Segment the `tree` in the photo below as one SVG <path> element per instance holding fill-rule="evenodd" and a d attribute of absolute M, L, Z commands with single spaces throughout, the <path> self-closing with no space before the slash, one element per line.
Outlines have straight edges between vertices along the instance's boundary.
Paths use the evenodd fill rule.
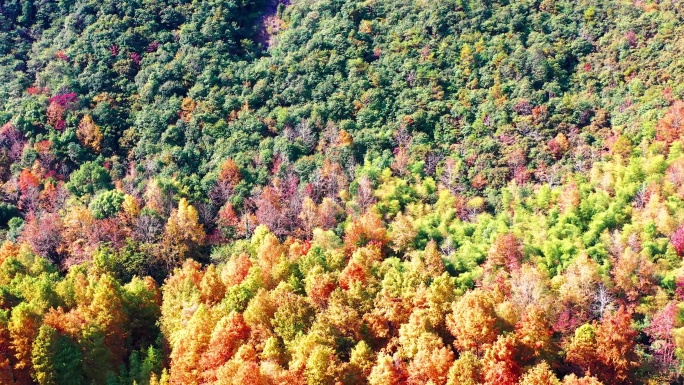
<path fill-rule="evenodd" d="M 680 225 L 671 236 L 670 241 L 678 256 L 684 257 L 684 225 Z"/>
<path fill-rule="evenodd" d="M 375 198 L 373 194 L 373 188 L 371 180 L 367 176 L 363 176 L 359 181 L 359 186 L 357 190 L 357 200 L 361 210 L 362 214 L 366 212 L 375 202 Z"/>
<path fill-rule="evenodd" d="M 76 196 L 81 197 L 87 194 L 93 194 L 100 190 L 108 190 L 112 188 L 111 177 L 107 169 L 93 162 L 86 162 L 81 165 L 79 169 L 71 174 L 70 179 L 66 186 L 69 191 Z"/>
<path fill-rule="evenodd" d="M 651 293 L 656 285 L 655 272 L 655 266 L 648 258 L 634 252 L 628 248 L 623 252 L 614 260 L 612 272 L 614 282 L 618 293 L 625 297 L 628 301 L 633 302 L 637 301 L 642 295 Z"/>
<path fill-rule="evenodd" d="M 489 251 L 485 269 L 492 270 L 499 268 L 503 268 L 510 273 L 520 268 L 523 256 L 521 244 L 514 234 L 510 233 L 506 233 L 498 236 L 493 243 Z"/>
<path fill-rule="evenodd" d="M 315 312 L 306 298 L 289 292 L 283 292 L 278 301 L 280 305 L 274 313 L 272 321 L 274 331 L 279 336 L 287 343 L 291 342 L 297 336 L 306 332 L 309 328 L 314 319 Z"/>
<path fill-rule="evenodd" d="M 345 229 L 344 243 L 347 253 L 350 254 L 358 248 L 373 243 L 382 249 L 387 244 L 389 239 L 385 228 L 380 217 L 376 214 L 369 211 L 351 222 Z"/>
<path fill-rule="evenodd" d="M 64 117 L 66 110 L 62 104 L 55 101 L 52 101 L 49 105 L 46 112 L 47 119 L 47 123 L 55 129 L 62 132 L 66 127 L 66 123 Z"/>
<path fill-rule="evenodd" d="M 249 384 L 260 385 L 266 385 L 266 379 L 261 373 L 260 368 L 257 362 L 257 357 L 256 352 L 253 346 L 249 344 L 246 344 L 241 346 L 233 359 L 223 366 L 217 372 L 217 383 L 231 385 Z M 301 381 L 285 381 L 289 383 L 301 384 Z"/>
<path fill-rule="evenodd" d="M 440 337 L 427 333 L 423 333 L 418 339 L 418 347 L 417 352 L 408 366 L 408 384 L 422 384 L 431 383 L 437 385 L 442 385 L 446 384 L 448 372 L 454 360 L 454 355 L 451 349 L 443 344 Z"/>
<path fill-rule="evenodd" d="M 513 272 L 509 281 L 510 285 L 510 301 L 515 307 L 517 314 L 524 314 L 530 305 L 543 309 L 548 309 L 551 304 L 552 298 L 550 293 L 547 275 L 538 268 L 530 264 L 524 264 L 521 268 Z"/>
<path fill-rule="evenodd" d="M 482 368 L 484 380 L 486 385 L 506 384 L 512 384 L 517 383 L 520 373 L 520 368 L 516 359 L 517 355 L 515 338 L 510 335 L 500 335 L 497 339 L 486 351 L 483 358 Z"/>
<path fill-rule="evenodd" d="M 189 204 L 185 197 L 179 201 L 177 210 L 173 211 L 167 222 L 164 236 L 162 242 L 164 253 L 162 257 L 168 269 L 175 266 L 185 258 L 197 255 L 199 248 L 203 246 L 205 241 L 206 236 L 203 225 L 199 224 L 198 214 L 195 208 Z"/>
<path fill-rule="evenodd" d="M 130 319 L 124 306 L 124 300 L 121 286 L 114 278 L 104 273 L 94 285 L 92 295 L 92 302 L 81 304 L 87 321 L 98 327 L 104 334 L 103 342 L 108 351 L 112 355 L 112 360 L 110 368 L 114 371 L 125 362 L 126 350 L 126 340 L 129 334 L 128 327 Z"/>
<path fill-rule="evenodd" d="M 200 359 L 199 364 L 202 369 L 202 375 L 203 380 L 211 383 L 217 380 L 215 371 L 229 361 L 237 351 L 239 347 L 250 336 L 250 328 L 245 322 L 241 314 L 232 311 L 228 316 L 223 317 L 216 325 L 211 335 L 207 349 L 202 355 Z"/>
<path fill-rule="evenodd" d="M 566 212 L 570 211 L 579 207 L 580 201 L 581 199 L 579 190 L 577 184 L 573 182 L 571 182 L 564 188 L 559 197 L 558 202 L 561 212 Z"/>
<path fill-rule="evenodd" d="M 590 324 L 584 324 L 575 330 L 574 336 L 565 344 L 564 349 L 566 353 L 566 361 L 572 364 L 576 365 L 589 375 L 596 374 L 600 370 L 596 354 L 596 328 Z"/>
<path fill-rule="evenodd" d="M 269 292 L 262 288 L 261 287 L 250 301 L 243 314 L 246 322 L 250 327 L 258 330 L 262 328 L 272 328 L 273 317 L 277 309 L 277 302 L 271 297 L 272 292 Z"/>
<path fill-rule="evenodd" d="M 397 385 L 406 383 L 408 376 L 407 368 L 404 362 L 397 357 L 381 353 L 378 357 L 377 363 L 372 369 L 368 380 L 370 385 Z"/>
<path fill-rule="evenodd" d="M 10 336 L 11 346 L 15 356 L 14 365 L 15 380 L 20 383 L 30 383 L 29 373 L 32 366 L 32 359 L 31 359 L 33 343 L 39 332 L 41 320 L 41 316 L 38 309 L 33 305 L 26 302 L 22 302 L 12 310 L 8 326 Z"/>
<path fill-rule="evenodd" d="M 224 205 L 233 193 L 235 188 L 242 178 L 238 165 L 231 159 L 227 159 L 220 167 L 218 177 L 212 191 L 211 191 L 210 196 L 213 202 L 218 206 Z"/>
<path fill-rule="evenodd" d="M 360 383 L 367 380 L 372 370 L 375 359 L 375 354 L 367 343 L 363 339 L 351 350 L 350 367 L 350 377 L 353 382 Z"/>
<path fill-rule="evenodd" d="M 226 263 L 221 272 L 221 280 L 227 288 L 241 283 L 247 276 L 253 264 L 249 257 L 246 253 L 241 253 L 230 258 Z"/>
<path fill-rule="evenodd" d="M 548 143 L 548 149 L 554 156 L 557 159 L 561 158 L 565 152 L 567 152 L 569 148 L 569 143 L 567 137 L 563 133 L 559 133 L 556 137 L 552 139 Z"/>
<path fill-rule="evenodd" d="M 34 174 L 31 170 L 25 169 L 19 174 L 18 185 L 20 193 L 20 198 L 18 204 L 18 208 L 27 212 L 33 211 L 37 208 L 41 183 L 39 176 Z"/>
<path fill-rule="evenodd" d="M 62 181 L 56 182 L 51 182 L 49 181 L 44 184 L 44 188 L 40 195 L 40 208 L 48 212 L 56 212 L 63 207 L 69 195 Z"/>
<path fill-rule="evenodd" d="M 460 354 L 459 358 L 454 361 L 448 373 L 447 385 L 476 385 L 482 383 L 483 379 L 481 375 L 481 362 L 475 354 L 469 351 L 467 351 Z"/>
<path fill-rule="evenodd" d="M 102 219 L 111 217 L 118 213 L 125 199 L 125 197 L 123 193 L 117 190 L 109 190 L 96 195 L 90 203 L 88 207 L 96 219 Z"/>
<path fill-rule="evenodd" d="M 382 258 L 381 250 L 376 245 L 370 245 L 370 246 L 357 249 L 352 255 L 347 265 L 339 275 L 338 280 L 340 287 L 346 290 L 351 289 L 356 284 L 366 284 L 368 280 L 372 277 L 370 273 L 374 263 L 379 262 Z"/>
<path fill-rule="evenodd" d="M 664 377 L 671 380 L 676 371 L 677 365 L 677 361 L 675 357 L 676 345 L 673 336 L 673 331 L 676 327 L 678 308 L 674 302 L 670 302 L 652 318 L 650 324 L 645 330 L 646 334 L 652 339 L 651 349 L 653 350 L 657 367 Z"/>
<path fill-rule="evenodd" d="M 79 349 L 68 337 L 60 335 L 53 327 L 46 325 L 42 325 L 34 342 L 31 355 L 33 367 L 32 375 L 35 381 L 41 385 L 55 385 L 67 383 L 74 384 L 79 384 L 83 383 L 81 369 L 81 353 Z"/>
<path fill-rule="evenodd" d="M 11 385 L 15 385 L 13 369 L 11 359 L 13 359 L 12 355 L 10 333 L 8 329 L 8 324 L 7 316 L 3 314 L 0 314 L 0 383 Z"/>
<path fill-rule="evenodd" d="M 424 265 L 425 271 L 428 275 L 434 279 L 440 276 L 444 273 L 445 269 L 445 264 L 442 258 L 442 255 L 438 249 L 437 244 L 434 240 L 430 240 L 425 247 L 422 258 L 422 264 Z"/>
<path fill-rule="evenodd" d="M 316 345 L 309 355 L 306 364 L 305 374 L 307 378 L 307 383 L 313 385 L 319 385 L 336 383 L 337 373 L 336 373 L 340 367 L 340 363 L 334 351 L 331 347 L 323 345 Z"/>
<path fill-rule="evenodd" d="M 224 206 L 222 206 L 218 213 L 218 217 L 216 220 L 216 224 L 218 225 L 221 236 L 227 239 L 235 238 L 238 234 L 238 230 L 240 222 L 240 219 L 236 213 L 232 204 L 227 202 Z"/>
<path fill-rule="evenodd" d="M 319 220 L 318 208 L 313 200 L 309 197 L 305 197 L 302 203 L 302 209 L 299 218 L 301 221 L 304 233 L 308 240 L 311 236 L 314 228 L 318 226 Z"/>
<path fill-rule="evenodd" d="M 597 346 L 596 351 L 598 358 L 608 370 L 603 370 L 597 374 L 600 380 L 607 384 L 616 383 L 629 383 L 633 382 L 633 371 L 638 365 L 638 359 L 634 350 L 636 344 L 635 339 L 638 333 L 631 326 L 632 318 L 632 314 L 626 307 L 621 307 L 611 314 L 605 316 L 601 323 L 597 328 L 596 339 Z"/>
<path fill-rule="evenodd" d="M 131 343 L 131 347 L 135 349 L 144 349 L 147 345 L 151 348 L 159 334 L 158 325 L 157 323 L 161 315 L 162 294 L 157 284 L 151 277 L 140 278 L 135 275 L 123 288 L 124 304 L 125 310 L 129 317 L 129 323 L 128 327 Z M 148 351 L 148 355 L 156 353 Z"/>
<path fill-rule="evenodd" d="M 680 138 L 684 129 L 684 101 L 678 100 L 672 104 L 663 118 L 659 120 L 656 129 L 656 139 L 665 141 L 665 142 L 670 143 Z"/>
<path fill-rule="evenodd" d="M 448 329 L 454 337 L 454 346 L 460 351 L 472 351 L 481 353 L 488 349 L 488 347 L 496 341 L 500 330 L 497 326 L 498 321 L 495 313 L 493 299 L 489 294 L 479 289 L 476 289 L 467 293 L 454 303 L 452 309 L 452 313 L 448 315 L 446 321 Z"/>
<path fill-rule="evenodd" d="M 521 363 L 525 363 L 534 359 L 549 358 L 554 352 L 554 344 L 552 338 L 553 332 L 545 311 L 537 305 L 529 305 L 525 310 L 516 326 L 516 336 L 520 344 L 520 350 L 518 359 Z"/>
<path fill-rule="evenodd" d="M 226 289 L 217 272 L 215 265 L 209 265 L 205 271 L 200 284 L 200 293 L 202 302 L 210 306 L 218 304 L 225 296 Z"/>
<path fill-rule="evenodd" d="M 330 295 L 337 287 L 334 277 L 328 273 L 323 273 L 321 268 L 318 266 L 311 270 L 305 279 L 305 289 L 308 297 L 314 306 L 318 308 L 325 308 L 327 305 L 328 299 Z"/>
<path fill-rule="evenodd" d="M 81 120 L 78 126 L 76 133 L 78 140 L 87 148 L 96 153 L 100 153 L 102 150 L 101 146 L 102 146 L 103 135 L 100 127 L 95 124 L 92 118 L 88 113 Z"/>
<path fill-rule="evenodd" d="M 410 249 L 417 235 L 417 231 L 414 227 L 412 219 L 408 216 L 404 216 L 400 211 L 390 225 L 390 233 L 389 237 L 391 240 L 392 248 L 395 252 L 400 253 L 404 252 Z"/>
<path fill-rule="evenodd" d="M 589 376 L 595 376 L 606 384 L 625 384 L 632 383 L 634 379 L 633 369 L 638 366 L 638 360 L 634 350 L 637 333 L 631 326 L 631 314 L 625 307 L 620 307 L 617 311 L 607 314 L 599 324 L 586 324 L 577 329 L 574 337 L 565 345 L 566 361 L 578 366 Z"/>
<path fill-rule="evenodd" d="M 600 277 L 598 273 L 598 265 L 594 260 L 589 258 L 585 253 L 577 257 L 570 265 L 563 274 L 562 284 L 558 290 L 559 300 L 564 303 L 574 304 L 578 306 L 580 310 L 588 311 L 595 298 L 596 290 L 600 281 Z"/>
<path fill-rule="evenodd" d="M 560 381 L 551 370 L 548 364 L 545 361 L 535 366 L 530 370 L 522 377 L 519 383 L 521 385 L 561 385 Z"/>
<path fill-rule="evenodd" d="M 276 286 L 278 282 L 277 271 L 278 265 L 282 262 L 287 265 L 286 257 L 287 253 L 287 247 L 281 244 L 275 235 L 267 231 L 257 251 L 257 258 L 258 264 L 261 269 L 261 274 L 264 287 L 270 289 Z M 254 233 L 257 234 L 259 230 L 258 228 Z M 267 228 L 260 226 L 263 230 Z"/>
<path fill-rule="evenodd" d="M 59 248 L 62 241 L 62 221 L 57 213 L 43 213 L 41 214 L 30 214 L 27 218 L 20 239 L 29 243 L 36 254 L 40 255 L 53 263 L 58 264 L 62 261 Z"/>
<path fill-rule="evenodd" d="M 293 232 L 300 227 L 300 221 L 299 216 L 302 206 L 302 198 L 298 192 L 299 186 L 299 179 L 294 175 L 290 175 L 283 180 L 275 178 L 271 186 L 266 186 L 255 200 L 256 211 L 255 214 L 260 223 L 266 225 L 277 237 L 282 237 Z"/>
<path fill-rule="evenodd" d="M 59 248 L 65 250 L 69 257 L 65 261 L 65 263 L 74 264 L 70 262 L 81 263 L 92 257 L 93 253 L 97 248 L 100 240 L 95 238 L 95 220 L 91 212 L 85 206 L 77 206 L 68 211 L 65 216 L 61 220 L 61 242 L 62 246 Z"/>
<path fill-rule="evenodd" d="M 338 222 L 338 218 L 343 211 L 341 207 L 332 199 L 328 197 L 324 197 L 321 203 L 318 207 L 318 211 L 317 226 L 325 230 L 331 229 L 336 226 Z"/>
<path fill-rule="evenodd" d="M 128 371 L 127 380 L 136 384 L 140 383 L 149 384 L 153 377 L 156 377 L 156 372 L 161 372 L 161 358 L 160 351 L 151 346 L 147 349 L 142 351 L 134 350 L 129 357 Z"/>
<path fill-rule="evenodd" d="M 208 309 L 203 305 L 199 305 L 182 329 L 170 336 L 171 348 L 170 359 L 171 363 L 170 368 L 170 384 L 187 384 L 191 385 L 200 383 L 202 374 L 200 362 L 211 338 L 212 332 L 212 321 Z M 215 348 L 220 351 L 222 347 L 220 345 Z M 220 334 L 217 338 L 224 337 Z"/>

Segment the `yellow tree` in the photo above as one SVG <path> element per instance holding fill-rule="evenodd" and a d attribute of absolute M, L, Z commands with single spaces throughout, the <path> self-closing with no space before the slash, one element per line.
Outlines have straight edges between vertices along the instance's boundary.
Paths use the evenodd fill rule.
<path fill-rule="evenodd" d="M 442 260 L 442 256 L 437 247 L 437 243 L 433 240 L 430 240 L 426 246 L 423 255 L 423 262 L 426 273 L 433 279 L 438 277 L 444 273 L 445 269 L 444 261 Z"/>
<path fill-rule="evenodd" d="M 390 225 L 391 233 L 390 231 L 391 246 L 394 251 L 398 253 L 404 252 L 411 248 L 411 246 L 418 232 L 414 227 L 411 217 L 398 212 L 394 220 Z"/>
<path fill-rule="evenodd" d="M 353 221 L 346 227 L 344 241 L 346 252 L 351 255 L 357 248 L 368 245 L 370 243 L 374 243 L 382 249 L 389 241 L 386 230 L 380 217 L 376 214 L 369 211 Z"/>
<path fill-rule="evenodd" d="M 34 305 L 24 302 L 12 309 L 8 326 L 11 343 L 11 348 L 15 354 L 15 359 L 14 370 L 15 380 L 19 383 L 31 383 L 29 373 L 32 366 L 32 361 L 31 356 L 33 343 L 38 333 L 41 320 L 41 315 Z"/>
<path fill-rule="evenodd" d="M 96 153 L 101 153 L 101 143 L 103 139 L 103 135 L 99 126 L 96 125 L 90 115 L 86 114 L 79 123 L 76 134 L 79 141 L 87 148 Z"/>
<path fill-rule="evenodd" d="M 497 326 L 497 319 L 493 300 L 489 294 L 479 289 L 467 293 L 452 305 L 452 313 L 447 316 L 447 327 L 451 333 L 455 337 L 454 346 L 461 351 L 471 351 L 482 352 L 490 345 L 495 342 L 499 333 Z"/>
<path fill-rule="evenodd" d="M 319 220 L 318 208 L 313 200 L 309 197 L 305 197 L 302 203 L 302 207 L 298 216 L 301 221 L 304 233 L 307 239 L 311 237 L 314 228 L 318 226 Z"/>
<path fill-rule="evenodd" d="M 378 358 L 376 365 L 372 369 L 368 379 L 370 385 L 393 385 L 406 384 L 408 374 L 405 363 L 398 358 L 382 353 L 381 353 Z"/>
<path fill-rule="evenodd" d="M 584 324 L 575 330 L 574 336 L 565 344 L 564 349 L 566 353 L 566 361 L 570 363 L 578 366 L 589 375 L 595 374 L 599 369 L 596 354 L 596 330 L 594 326 L 589 324 Z"/>
<path fill-rule="evenodd" d="M 340 367 L 341 364 L 338 359 L 335 353 L 335 350 L 328 346 L 322 345 L 316 345 L 311 352 L 306 363 L 305 375 L 306 375 L 308 384 L 331 384 L 336 383 L 337 374 L 336 372 Z"/>
<path fill-rule="evenodd" d="M 528 305 L 525 311 L 516 325 L 516 336 L 520 343 L 519 361 L 523 362 L 541 358 L 545 358 L 552 354 L 553 350 L 552 329 L 545 312 L 537 305 Z"/>
<path fill-rule="evenodd" d="M 162 259 L 166 262 L 168 269 L 174 266 L 184 259 L 192 256 L 196 253 L 198 248 L 204 245 L 206 236 L 203 226 L 199 222 L 198 213 L 196 209 L 188 203 L 189 202 L 183 197 L 179 202 L 177 209 L 173 211 L 167 222 L 164 238 L 162 242 L 163 246 L 163 254 Z"/>
<path fill-rule="evenodd" d="M 449 371 L 447 381 L 447 385 L 477 385 L 483 382 L 481 374 L 481 363 L 477 356 L 471 352 L 467 351 L 462 353 L 461 353 L 458 359 L 454 361 Z"/>
<path fill-rule="evenodd" d="M 542 362 L 531 369 L 524 375 L 518 385 L 561 385 L 561 383 L 555 375 L 551 370 L 549 366 L 546 362 Z"/>
<path fill-rule="evenodd" d="M 168 278 L 163 288 L 162 316 L 159 323 L 163 334 L 170 340 L 171 345 L 175 344 L 177 340 L 177 336 L 193 315 L 201 302 L 201 298 L 200 287 L 203 276 L 201 269 L 201 265 L 197 262 L 192 260 L 186 260 L 181 268 L 175 270 L 173 275 Z"/>
<path fill-rule="evenodd" d="M 217 371 L 217 380 L 215 384 L 228 385 L 241 385 L 243 384 L 258 385 L 266 384 L 265 377 L 261 374 L 255 349 L 252 345 L 246 344 L 240 347 L 233 358 L 229 362 L 222 366 Z M 286 383 L 294 383 L 292 382 L 283 382 Z"/>
<path fill-rule="evenodd" d="M 199 384 L 201 378 L 200 360 L 211 338 L 212 324 L 211 316 L 204 305 L 199 306 L 189 321 L 185 328 L 178 332 L 176 337 L 172 342 L 172 348 L 170 356 L 171 363 L 170 370 L 170 384 L 187 385 Z"/>
<path fill-rule="evenodd" d="M 442 339 L 431 333 L 423 333 L 418 339 L 417 353 L 415 355 L 408 368 L 409 375 L 407 383 L 416 385 L 430 383 L 437 385 L 442 385 L 446 383 L 448 373 L 454 360 L 454 355 L 451 349 L 443 344 Z"/>
<path fill-rule="evenodd" d="M 355 383 L 363 383 L 370 374 L 375 360 L 375 354 L 368 344 L 362 340 L 351 350 L 350 369 L 351 376 Z"/>
<path fill-rule="evenodd" d="M 128 336 L 128 332 L 129 318 L 124 308 L 123 291 L 118 282 L 113 278 L 107 274 L 103 274 L 98 281 L 94 284 L 92 302 L 79 304 L 79 307 L 86 316 L 86 320 L 95 325 L 104 333 L 104 344 L 112 355 L 114 359 L 112 367 L 114 369 L 124 362 L 126 351 L 125 342 Z"/>
<path fill-rule="evenodd" d="M 214 305 L 220 302 L 225 295 L 226 289 L 216 269 L 215 265 L 208 265 L 200 284 L 201 301 L 208 305 Z"/>

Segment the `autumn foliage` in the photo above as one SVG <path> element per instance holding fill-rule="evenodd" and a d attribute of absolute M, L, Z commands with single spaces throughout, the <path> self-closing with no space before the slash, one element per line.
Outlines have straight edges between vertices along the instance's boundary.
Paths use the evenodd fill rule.
<path fill-rule="evenodd" d="M 645 385 L 684 384 L 684 1 L 524 1 L 306 0 L 256 1 L 0 0 L 0 385 L 389 385 Z"/>

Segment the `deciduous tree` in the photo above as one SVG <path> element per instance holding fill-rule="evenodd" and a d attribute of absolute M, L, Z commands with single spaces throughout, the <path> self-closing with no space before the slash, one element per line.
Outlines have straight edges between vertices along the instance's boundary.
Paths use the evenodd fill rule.
<path fill-rule="evenodd" d="M 190 205 L 186 199 L 182 198 L 179 202 L 177 210 L 173 211 L 167 222 L 164 237 L 162 241 L 164 255 L 162 257 L 169 269 L 176 265 L 185 258 L 195 255 L 200 247 L 204 245 L 206 236 L 203 225 L 200 224 L 197 211 L 194 207 Z"/>
<path fill-rule="evenodd" d="M 452 313 L 447 316 L 447 326 L 449 330 L 454 337 L 454 346 L 460 351 L 473 351 L 479 353 L 483 353 L 489 346 L 495 342 L 500 331 L 497 325 L 497 318 L 492 297 L 487 293 L 479 289 L 476 289 L 467 293 L 452 305 Z"/>

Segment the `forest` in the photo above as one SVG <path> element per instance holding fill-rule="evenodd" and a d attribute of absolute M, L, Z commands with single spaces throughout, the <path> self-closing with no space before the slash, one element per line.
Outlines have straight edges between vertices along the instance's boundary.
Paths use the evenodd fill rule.
<path fill-rule="evenodd" d="M 280 385 L 635 385 L 684 384 L 684 1 L 663 0 L 0 0 L 0 385 Z"/>

